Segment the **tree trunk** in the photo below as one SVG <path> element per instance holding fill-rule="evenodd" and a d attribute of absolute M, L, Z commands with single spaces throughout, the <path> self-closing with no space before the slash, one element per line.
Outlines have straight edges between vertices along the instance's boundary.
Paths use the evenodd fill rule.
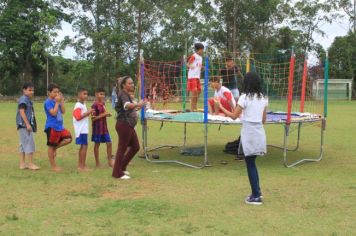
<path fill-rule="evenodd" d="M 137 62 L 137 72 L 136 76 L 138 88 L 139 89 L 138 94 L 139 96 L 140 94 L 141 88 L 141 84 L 140 67 L 140 56 L 142 40 L 142 31 L 141 27 L 142 23 L 142 14 L 141 7 L 139 4 L 138 8 L 138 12 L 137 33 L 137 54 L 136 58 Z"/>

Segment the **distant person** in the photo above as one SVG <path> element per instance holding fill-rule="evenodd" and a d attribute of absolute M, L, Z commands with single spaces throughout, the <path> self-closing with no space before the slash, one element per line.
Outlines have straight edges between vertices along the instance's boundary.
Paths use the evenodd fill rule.
<path fill-rule="evenodd" d="M 117 101 L 117 89 L 116 85 L 114 85 L 112 90 L 111 97 L 112 109 L 115 110 L 115 105 Z"/>
<path fill-rule="evenodd" d="M 201 77 L 202 64 L 203 60 L 202 57 L 204 50 L 204 45 L 201 43 L 196 43 L 194 46 L 195 52 L 194 54 L 190 56 L 188 60 L 187 67 L 189 68 L 188 73 L 188 80 L 187 89 L 191 94 L 191 111 L 197 111 L 197 104 L 202 88 L 201 90 L 200 75 Z"/>
<path fill-rule="evenodd" d="M 116 105 L 117 116 L 116 129 L 117 133 L 119 137 L 119 142 L 115 161 L 115 165 L 113 169 L 112 176 L 115 178 L 119 178 L 125 180 L 130 179 L 130 174 L 127 170 L 127 167 L 132 159 L 140 149 L 139 142 L 135 128 L 137 121 L 137 111 L 143 107 L 145 103 L 142 101 L 135 103 L 132 99 L 130 95 L 134 92 L 135 88 L 133 80 L 128 76 L 123 76 L 120 81 L 120 91 L 118 94 L 118 101 Z"/>
<path fill-rule="evenodd" d="M 245 203 L 249 204 L 258 205 L 262 205 L 262 195 L 259 183 L 259 177 L 255 161 L 257 156 L 267 154 L 266 141 L 266 136 L 263 124 L 266 120 L 268 101 L 267 97 L 264 95 L 261 84 L 261 80 L 258 74 L 254 72 L 248 72 L 245 76 L 243 83 L 243 89 L 242 94 L 239 99 L 237 108 L 232 112 L 228 111 L 218 100 L 215 101 L 223 112 L 228 116 L 235 119 L 243 115 L 241 119 L 242 123 L 241 136 L 242 148 L 245 158 L 249 180 L 252 192 L 250 196 L 245 199 Z"/>
<path fill-rule="evenodd" d="M 106 143 L 107 159 L 108 165 L 113 168 L 114 162 L 112 152 L 112 143 L 110 135 L 108 130 L 107 123 L 107 117 L 111 117 L 113 115 L 106 109 L 105 102 L 105 91 L 102 87 L 95 90 L 95 101 L 91 108 L 93 109 L 92 116 L 92 139 L 91 139 L 94 143 L 94 154 L 96 163 L 96 167 L 100 167 L 99 148 L 101 143 Z"/>
<path fill-rule="evenodd" d="M 225 67 L 220 70 L 220 74 L 222 78 L 222 85 L 229 89 L 232 93 L 234 97 L 236 102 L 237 102 L 240 94 L 240 90 L 242 89 L 242 81 L 238 79 L 240 78 L 244 78 L 240 71 L 240 69 L 236 66 L 232 57 L 226 57 Z"/>
<path fill-rule="evenodd" d="M 75 140 L 76 145 L 79 145 L 78 160 L 78 171 L 85 171 L 90 170 L 86 166 L 86 160 L 88 145 L 89 123 L 89 116 L 93 113 L 93 109 L 88 110 L 86 104 L 88 96 L 88 90 L 84 88 L 79 88 L 77 92 L 77 102 L 74 107 L 73 112 L 73 123 L 75 134 L 76 142 Z"/>
<path fill-rule="evenodd" d="M 170 96 L 170 90 L 168 84 L 162 91 L 163 108 L 163 109 L 167 109 L 168 104 Z"/>
<path fill-rule="evenodd" d="M 57 172 L 62 170 L 56 164 L 56 160 L 55 160 L 58 148 L 60 148 L 72 142 L 72 138 L 71 134 L 68 130 L 64 128 L 63 123 L 63 113 L 64 115 L 66 110 L 65 107 L 64 98 L 62 94 L 58 85 L 54 84 L 50 84 L 48 87 L 48 97 L 44 103 L 44 109 L 47 117 L 45 127 L 45 132 L 47 135 L 47 139 L 48 153 L 49 161 L 51 166 L 51 170 Z"/>
<path fill-rule="evenodd" d="M 227 88 L 226 87 L 221 85 L 220 78 L 218 77 L 213 77 L 210 81 L 210 85 L 212 89 L 214 89 L 215 93 L 214 94 L 214 98 L 210 98 L 208 102 L 209 104 L 209 112 L 210 114 L 219 115 L 224 115 L 224 113 L 214 101 L 214 100 L 218 100 L 223 107 L 230 112 L 233 112 L 236 106 L 236 102 L 231 91 Z"/>
<path fill-rule="evenodd" d="M 27 82 L 22 86 L 22 91 L 23 95 L 19 99 L 17 108 L 16 123 L 20 141 L 19 152 L 20 150 L 20 156 L 19 169 L 25 169 L 36 170 L 41 169 L 33 163 L 33 155 L 35 151 L 34 133 L 37 131 L 37 126 L 33 104 L 31 100 L 34 95 L 34 87 L 33 83 Z M 28 160 L 28 164 L 26 164 L 26 156 Z"/>

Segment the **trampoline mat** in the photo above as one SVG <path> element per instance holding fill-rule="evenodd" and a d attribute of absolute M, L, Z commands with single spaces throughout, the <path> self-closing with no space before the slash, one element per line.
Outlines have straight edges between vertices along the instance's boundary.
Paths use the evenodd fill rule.
<path fill-rule="evenodd" d="M 169 122 L 190 123 L 204 123 L 204 114 L 201 112 L 189 112 L 183 113 L 162 111 L 152 110 L 147 110 L 145 113 L 145 118 L 148 120 L 165 121 Z M 297 123 L 302 122 L 315 122 L 321 120 L 321 116 L 319 114 L 303 113 L 291 113 L 291 122 Z M 234 120 L 230 118 L 216 115 L 212 115 L 208 114 L 208 123 L 217 124 L 241 124 L 241 120 L 239 119 Z M 285 123 L 287 119 L 287 112 L 278 112 L 280 111 L 274 112 L 271 111 L 267 113 L 267 118 L 266 123 Z"/>

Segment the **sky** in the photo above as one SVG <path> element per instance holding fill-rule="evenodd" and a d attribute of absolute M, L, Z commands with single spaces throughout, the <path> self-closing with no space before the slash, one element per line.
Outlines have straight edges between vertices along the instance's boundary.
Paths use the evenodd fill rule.
<path fill-rule="evenodd" d="M 339 36 L 343 36 L 347 34 L 349 28 L 349 24 L 348 19 L 344 18 L 346 19 L 335 21 L 334 21 L 330 24 L 325 24 L 320 28 L 327 34 L 323 37 L 319 35 L 315 35 L 314 38 L 316 42 L 321 44 L 324 48 L 324 49 L 328 49 L 332 43 L 335 37 Z M 72 29 L 71 25 L 63 21 L 62 25 L 62 29 L 58 31 L 57 41 L 64 39 L 65 36 L 68 36 L 73 37 L 75 34 Z M 75 59 L 76 58 L 76 54 L 74 49 L 70 47 L 67 47 L 62 53 L 65 58 Z M 311 60 L 312 60 L 316 59 L 312 57 Z"/>

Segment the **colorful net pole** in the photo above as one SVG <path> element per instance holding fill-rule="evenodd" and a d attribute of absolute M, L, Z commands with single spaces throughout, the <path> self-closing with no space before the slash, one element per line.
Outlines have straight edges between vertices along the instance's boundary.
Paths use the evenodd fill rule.
<path fill-rule="evenodd" d="M 140 85 L 141 100 L 144 100 L 145 98 L 145 88 L 144 71 L 144 60 L 142 55 L 141 54 L 140 65 L 140 78 L 141 84 L 140 82 L 141 87 Z M 141 111 L 141 122 L 144 123 L 145 117 L 145 108 L 142 108 Z"/>
<path fill-rule="evenodd" d="M 205 63 L 204 80 L 204 123 L 207 124 L 208 122 L 208 93 L 209 75 L 209 63 L 208 50 L 206 50 Z"/>
<path fill-rule="evenodd" d="M 304 110 L 306 89 L 307 71 L 307 55 L 305 55 L 304 65 L 303 69 L 302 84 L 301 98 L 300 107 L 300 112 L 302 112 L 303 114 Z"/>
<path fill-rule="evenodd" d="M 326 119 L 328 112 L 328 89 L 329 71 L 329 67 L 328 52 L 326 52 L 325 64 L 324 71 L 324 116 Z"/>
<path fill-rule="evenodd" d="M 289 125 L 291 122 L 292 103 L 293 101 L 293 88 L 294 76 L 295 62 L 295 58 L 294 49 L 292 49 L 292 53 L 291 55 L 289 72 L 288 89 L 288 98 L 287 96 L 288 101 L 287 114 L 287 119 L 286 123 Z"/>
<path fill-rule="evenodd" d="M 247 52 L 246 68 L 246 73 L 250 72 L 250 52 Z"/>
<path fill-rule="evenodd" d="M 186 55 L 184 55 L 183 60 L 182 77 L 182 108 L 184 113 L 186 110 L 186 99 L 187 83 L 187 70 L 186 59 L 187 61 Z"/>

